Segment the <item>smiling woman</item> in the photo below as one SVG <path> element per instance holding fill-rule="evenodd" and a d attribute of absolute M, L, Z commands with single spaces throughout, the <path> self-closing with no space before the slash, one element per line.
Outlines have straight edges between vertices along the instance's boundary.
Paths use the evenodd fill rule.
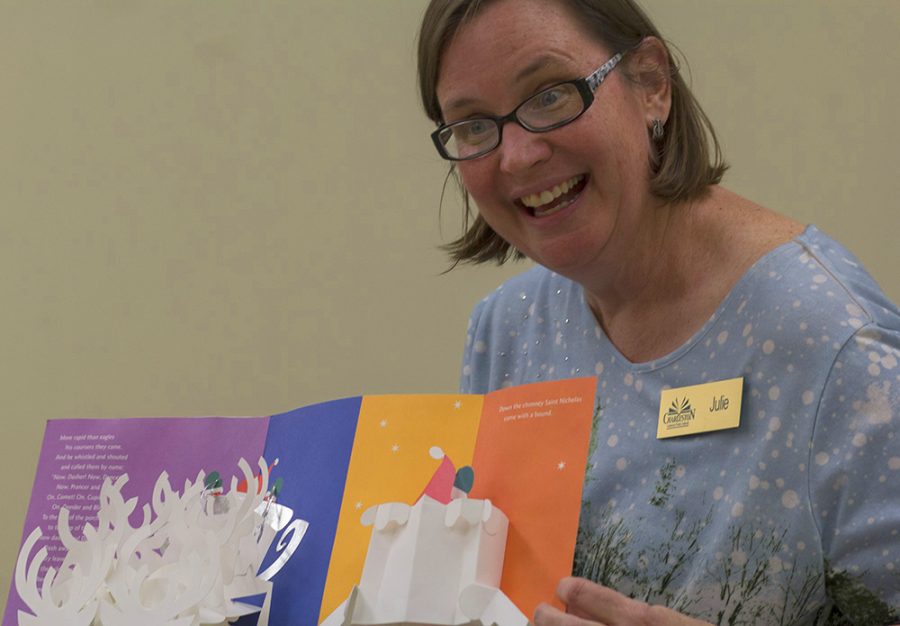
<path fill-rule="evenodd" d="M 477 216 L 462 238 L 447 247 L 453 261 L 500 262 L 521 255 L 538 266 L 508 281 L 478 304 L 471 317 L 462 374 L 462 391 L 479 393 L 510 385 L 571 376 L 597 374 L 597 415 L 573 578 L 562 581 L 558 592 L 569 614 L 545 604 L 537 609 L 535 625 L 652 623 L 809 624 L 844 620 L 875 625 L 900 619 L 900 587 L 893 569 L 900 566 L 900 502 L 888 476 L 900 455 L 893 414 L 900 401 L 895 379 L 900 353 L 900 310 L 887 299 L 851 252 L 815 228 L 765 208 L 719 185 L 725 169 L 712 127 L 692 96 L 664 39 L 633 0 L 433 0 L 424 17 L 419 38 L 419 79 L 424 110 L 438 126 L 432 137 L 440 156 L 452 162 L 467 197 L 477 205 Z M 718 422 L 717 413 L 734 415 L 735 422 Z"/>
<path fill-rule="evenodd" d="M 91 2 L 0 2 L 0 217 L 0 312 L 3 395 L 1 457 L 10 471 L 0 521 L 0 589 L 8 590 L 46 418 L 76 416 L 262 414 L 357 393 L 451 392 L 456 386 L 466 318 L 471 305 L 522 266 L 491 267 L 497 255 L 484 247 L 485 264 L 441 274 L 448 262 L 435 244 L 456 239 L 457 205 L 448 188 L 440 221 L 436 214 L 449 164 L 428 137 L 442 120 L 421 114 L 415 76 L 415 36 L 428 0 L 304 0 L 300 2 L 95 1 Z M 755 440 L 772 444 L 759 460 L 750 444 L 679 450 L 660 459 L 634 444 L 655 432 L 658 405 L 641 412 L 615 406 L 657 392 L 640 367 L 624 369 L 570 280 L 547 286 L 560 308 L 550 314 L 535 300 L 536 290 L 503 286 L 510 310 L 493 318 L 514 349 L 491 376 L 473 358 L 506 350 L 499 340 L 481 345 L 490 317 L 474 326 L 466 387 L 599 372 L 603 391 L 595 476 L 589 483 L 585 547 L 609 537 L 622 555 L 581 549 L 580 572 L 625 590 L 672 544 L 671 575 L 643 589 L 675 606 L 724 591 L 736 607 L 737 587 L 691 587 L 683 573 L 698 562 L 680 558 L 693 536 L 682 504 L 691 498 L 715 507 L 715 523 L 727 528 L 744 519 L 739 548 L 710 541 L 703 560 L 721 569 L 746 561 L 749 573 L 785 571 L 822 551 L 813 532 L 775 554 L 770 567 L 750 529 L 766 523 L 755 497 L 799 513 L 810 503 L 802 480 L 811 469 L 834 497 L 871 488 L 841 477 L 846 457 L 870 459 L 873 486 L 897 485 L 900 453 L 883 458 L 886 428 L 896 422 L 896 379 L 843 380 L 845 403 L 875 408 L 874 423 L 859 419 L 846 445 L 825 440 L 801 461 L 803 432 L 794 424 L 821 401 L 813 348 L 826 348 L 866 319 L 861 308 L 846 307 L 835 333 L 815 325 L 808 296 L 841 292 L 809 267 L 811 276 L 787 303 L 750 300 L 727 328 L 711 327 L 693 347 L 693 364 L 673 363 L 669 385 L 693 384 L 713 371 L 749 341 L 759 357 L 785 357 L 747 378 L 742 424 L 764 429 Z M 670 50 L 688 58 L 679 72 L 710 116 L 731 167 L 724 182 L 733 191 L 840 237 L 896 301 L 900 294 L 896 161 L 900 3 L 881 0 L 641 0 Z M 498 150 L 470 164 L 473 184 L 495 175 L 482 166 L 513 144 L 537 154 L 547 148 L 567 147 L 565 168 L 497 195 L 481 186 L 492 208 L 538 209 L 545 222 L 565 216 L 564 202 L 590 197 L 612 207 L 613 175 L 571 151 L 589 118 L 604 124 L 633 84 L 636 54 L 627 53 L 594 92 L 594 103 L 572 124 L 529 138 L 518 124 L 506 122 Z M 537 84 L 516 86 L 461 115 L 502 116 L 542 89 L 586 77 L 618 51 L 632 50 L 633 32 L 626 41 L 593 42 L 589 59 L 539 55 L 509 72 L 534 71 Z M 892 533 L 891 503 L 874 513 L 826 504 L 814 514 L 824 523 L 849 518 L 878 537 Z M 651 147 L 673 141 L 671 111 L 660 142 L 646 119 L 636 136 L 612 135 Z M 896 376 L 895 359 L 873 343 L 863 369 Z M 886 562 L 874 544 L 865 579 L 900 569 L 892 544 Z M 633 496 L 659 504 L 630 514 L 623 493 L 644 479 L 654 491 Z M 711 282 L 722 258 L 712 255 L 698 273 L 671 284 Z M 763 327 L 760 320 L 790 312 L 799 299 L 803 318 Z M 790 390 L 785 381 L 801 370 L 812 377 L 808 388 Z M 673 234 L 652 248 L 664 260 L 681 239 Z M 797 397 L 800 412 L 780 412 L 773 403 Z M 650 526 L 677 538 L 645 543 Z M 519 325 L 526 317 L 546 320 L 532 335 Z M 614 165 L 636 148 L 630 144 L 610 153 Z M 856 580 L 852 565 L 831 581 Z M 713 434 L 696 437 L 698 447 L 719 440 Z M 843 423 L 820 433 L 836 437 L 845 431 Z M 669 314 L 673 329 L 688 308 Z M 840 269 L 856 258 L 836 253 Z M 480 90 L 460 93 L 461 98 L 484 98 Z M 701 475 L 692 457 L 709 461 Z M 493 61 L 508 64 L 505 48 Z M 574 139 L 556 147 L 561 132 Z"/>

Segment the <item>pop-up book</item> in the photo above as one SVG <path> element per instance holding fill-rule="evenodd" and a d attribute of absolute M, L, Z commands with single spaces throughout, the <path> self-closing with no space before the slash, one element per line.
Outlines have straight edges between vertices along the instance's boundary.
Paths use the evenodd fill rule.
<path fill-rule="evenodd" d="M 418 624 L 525 626 L 539 601 L 553 601 L 557 581 L 571 572 L 592 419 L 596 380 L 583 378 L 506 388 L 486 395 L 396 395 L 356 397 L 319 404 L 268 417 L 218 418 L 65 419 L 48 421 L 3 625 L 53 626 L 191 626 L 209 624 L 329 626 Z"/>

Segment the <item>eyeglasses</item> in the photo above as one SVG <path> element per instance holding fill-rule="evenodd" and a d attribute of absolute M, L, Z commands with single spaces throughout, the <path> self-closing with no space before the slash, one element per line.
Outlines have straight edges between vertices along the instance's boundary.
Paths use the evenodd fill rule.
<path fill-rule="evenodd" d="M 618 53 L 587 77 L 559 83 L 541 91 L 522 102 L 510 113 L 504 116 L 479 116 L 441 125 L 430 135 L 441 157 L 453 161 L 471 160 L 483 156 L 498 147 L 502 139 L 502 128 L 508 122 L 515 122 L 527 130 L 535 133 L 546 132 L 567 125 L 582 115 L 593 102 L 595 92 L 609 74 L 623 58 L 623 53 Z"/>

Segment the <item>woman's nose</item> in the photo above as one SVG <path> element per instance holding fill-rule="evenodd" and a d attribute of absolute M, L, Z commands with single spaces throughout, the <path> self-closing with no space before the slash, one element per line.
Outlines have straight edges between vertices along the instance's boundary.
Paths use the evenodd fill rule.
<path fill-rule="evenodd" d="M 503 131 L 502 140 L 497 149 L 500 153 L 500 167 L 503 172 L 509 174 L 519 174 L 547 160 L 552 152 L 549 144 L 543 134 L 530 132 L 514 122 L 507 123 Z"/>

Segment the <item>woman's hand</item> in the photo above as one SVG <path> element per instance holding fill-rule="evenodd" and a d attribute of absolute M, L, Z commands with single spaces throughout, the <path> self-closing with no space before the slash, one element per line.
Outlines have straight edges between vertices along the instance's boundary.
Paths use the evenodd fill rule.
<path fill-rule="evenodd" d="M 585 579 L 569 577 L 562 579 L 557 588 L 557 596 L 567 607 L 567 614 L 547 604 L 539 605 L 535 613 L 534 626 L 667 626 L 698 626 L 706 623 L 683 615 L 665 607 L 650 605 L 627 597 L 606 587 L 591 582 Z"/>

